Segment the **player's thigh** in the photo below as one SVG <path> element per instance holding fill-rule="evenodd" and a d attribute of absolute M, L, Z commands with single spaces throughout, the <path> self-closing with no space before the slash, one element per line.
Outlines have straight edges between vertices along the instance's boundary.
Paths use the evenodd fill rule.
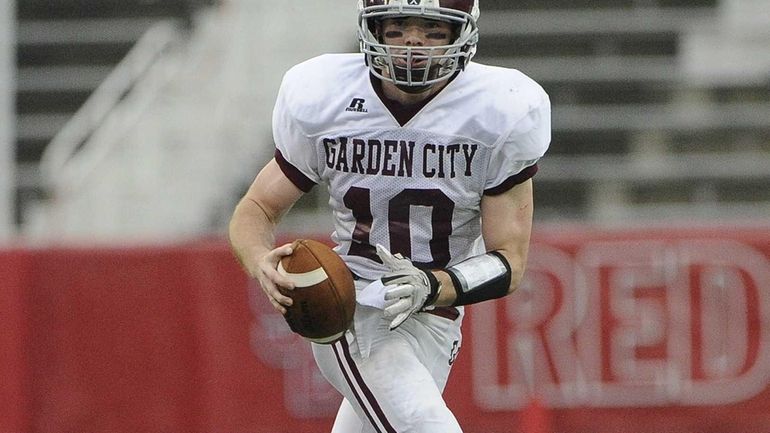
<path fill-rule="evenodd" d="M 364 424 L 361 420 L 353 407 L 345 397 L 341 404 L 334 422 L 331 433 L 377 433 L 373 426 L 369 423 Z"/>
<path fill-rule="evenodd" d="M 430 372 L 439 389 L 443 392 L 447 382 L 452 366 L 458 355 L 462 341 L 460 326 L 462 322 L 462 313 L 451 318 L 425 313 L 421 313 L 414 316 L 404 324 L 405 331 L 412 335 L 416 342 L 415 350 L 421 362 Z"/>
<path fill-rule="evenodd" d="M 362 359 L 344 340 L 328 346 L 313 345 L 313 350 L 322 373 L 348 400 L 363 423 L 373 425 L 376 431 L 407 433 L 449 433 L 461 431 L 456 420 L 445 404 L 438 387 L 432 375 L 419 359 L 411 342 L 401 334 L 394 332 L 387 338 L 381 339 L 372 347 L 369 357 Z"/>
<path fill-rule="evenodd" d="M 334 433 L 382 432 L 384 418 L 381 414 L 381 409 L 363 378 L 360 371 L 355 365 L 346 341 L 327 345 L 312 344 L 312 349 L 317 364 L 320 370 L 329 383 L 345 398 L 335 421 Z M 356 430 L 357 423 L 351 419 L 349 410 L 346 406 L 345 400 L 358 419 L 361 429 Z M 365 427 L 370 430 L 362 429 Z"/>

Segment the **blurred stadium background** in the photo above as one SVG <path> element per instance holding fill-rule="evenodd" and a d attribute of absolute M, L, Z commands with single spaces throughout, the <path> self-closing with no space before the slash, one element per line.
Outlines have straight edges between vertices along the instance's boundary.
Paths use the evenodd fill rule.
<path fill-rule="evenodd" d="M 320 53 L 356 51 L 355 0 L 0 0 L 0 315 L 5 323 L 0 331 L 0 433 L 55 432 L 328 432 L 337 398 L 315 371 L 306 349 L 266 307 L 229 254 L 224 240 L 229 213 L 260 167 L 272 156 L 270 114 L 282 73 L 293 64 Z M 543 84 L 553 103 L 553 142 L 536 180 L 536 229 L 526 284 L 514 300 L 470 309 L 465 327 L 467 338 L 447 393 L 449 402 L 470 433 L 570 433 L 609 432 L 738 433 L 770 431 L 770 96 L 770 0 L 481 0 L 481 41 L 476 61 L 519 68 Z M 329 239 L 325 190 L 317 188 L 302 199 L 281 226 L 282 240 L 303 236 Z"/>

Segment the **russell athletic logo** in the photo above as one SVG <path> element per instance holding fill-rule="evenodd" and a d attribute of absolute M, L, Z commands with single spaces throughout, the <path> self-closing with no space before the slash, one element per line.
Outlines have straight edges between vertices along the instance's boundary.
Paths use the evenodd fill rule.
<path fill-rule="evenodd" d="M 346 111 L 351 112 L 355 112 L 366 113 L 369 111 L 368 110 L 364 108 L 365 99 L 359 98 L 353 98 L 350 104 L 346 109 Z"/>

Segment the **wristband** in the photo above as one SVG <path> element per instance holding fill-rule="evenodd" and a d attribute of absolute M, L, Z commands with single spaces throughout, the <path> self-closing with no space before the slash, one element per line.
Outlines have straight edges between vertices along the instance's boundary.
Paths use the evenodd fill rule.
<path fill-rule="evenodd" d="M 511 280 L 511 267 L 503 255 L 496 251 L 492 251 L 488 253 L 472 257 L 445 269 L 452 280 L 455 287 L 457 296 L 453 306 L 458 306 L 472 304 L 488 300 L 500 298 L 507 295 Z"/>
<path fill-rule="evenodd" d="M 442 287 L 436 276 L 429 270 L 424 270 L 427 276 L 429 283 L 430 288 L 430 292 L 423 306 L 423 308 L 431 306 L 435 303 L 439 296 Z"/>

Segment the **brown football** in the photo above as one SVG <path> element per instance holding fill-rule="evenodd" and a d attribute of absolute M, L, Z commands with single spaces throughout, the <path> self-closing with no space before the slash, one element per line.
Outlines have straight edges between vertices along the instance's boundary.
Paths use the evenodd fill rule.
<path fill-rule="evenodd" d="M 278 267 L 279 272 L 289 277 L 295 284 L 294 290 L 285 290 L 285 294 L 293 299 L 293 305 L 287 308 L 287 312 L 284 316 L 292 331 L 315 343 L 330 344 L 339 339 L 351 325 L 355 308 L 355 290 L 352 274 L 341 258 L 327 245 L 317 241 L 306 239 L 299 239 L 292 243 L 293 253 L 282 258 Z"/>

